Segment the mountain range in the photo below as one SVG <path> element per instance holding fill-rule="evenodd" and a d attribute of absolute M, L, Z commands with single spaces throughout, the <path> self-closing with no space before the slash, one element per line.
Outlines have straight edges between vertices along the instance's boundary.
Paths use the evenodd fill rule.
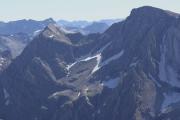
<path fill-rule="evenodd" d="M 51 18 L 49 18 L 41 21 L 31 20 L 32 19 L 26 20 L 26 19 L 14 21 L 6 22 L 0 22 L 0 55 L 2 52 L 2 55 L 4 51 L 8 51 L 12 54 L 12 58 L 14 58 L 19 55 L 30 41 L 41 32 L 44 28 L 50 24 L 58 24 Z M 111 24 L 112 23 L 119 20 L 119 19 L 115 20 L 102 20 L 105 22 L 107 21 L 107 23 L 95 22 L 93 23 L 85 21 L 79 21 L 69 22 L 64 20 L 58 21 L 62 24 L 59 24 L 60 29 L 66 33 L 66 34 L 71 33 L 77 33 L 79 32 L 83 34 L 101 33 L 103 32 L 109 27 L 107 24 Z M 79 27 L 81 26 L 85 26 L 86 24 L 86 27 L 84 28 Z"/>
<path fill-rule="evenodd" d="M 74 21 L 60 20 L 57 21 L 57 23 L 61 26 L 68 27 L 83 28 L 89 25 L 90 25 L 95 22 L 98 23 L 104 23 L 108 25 L 109 26 L 110 26 L 114 23 L 116 23 L 121 21 L 124 19 L 103 19 L 105 20 L 93 21 L 88 21 L 84 20 Z"/>
<path fill-rule="evenodd" d="M 34 32 L 38 30 L 40 30 L 47 26 L 48 24 L 53 23 L 57 23 L 51 18 L 41 21 L 31 20 L 32 19 L 26 20 L 26 19 L 15 21 L 5 22 L 1 22 L 0 25 L 0 34 L 5 34 L 7 35 L 19 33 L 25 33 L 29 35 L 33 35 Z"/>
<path fill-rule="evenodd" d="M 124 19 L 103 19 L 105 20 L 93 21 L 71 21 L 61 20 L 57 21 L 58 25 L 59 25 L 64 28 L 68 30 L 68 31 L 75 32 L 80 32 L 80 33 L 85 35 L 95 33 L 102 33 L 106 31 L 113 23 L 116 23 L 121 21 Z"/>
<path fill-rule="evenodd" d="M 13 59 L 6 68 L 1 71 L 0 78 L 0 119 L 3 120 L 179 120 L 180 118 L 180 54 L 180 15 L 172 12 L 149 6 L 142 7 L 133 9 L 128 17 L 124 20 L 120 22 L 112 24 L 108 29 L 101 33 L 96 33 L 85 35 L 77 32 L 73 33 L 68 33 L 58 25 L 53 23 L 48 24 L 44 29 L 29 42 L 20 55 Z"/>

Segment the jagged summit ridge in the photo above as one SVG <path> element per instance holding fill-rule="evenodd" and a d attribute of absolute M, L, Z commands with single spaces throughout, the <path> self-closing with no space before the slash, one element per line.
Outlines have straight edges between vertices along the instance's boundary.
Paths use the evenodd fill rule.
<path fill-rule="evenodd" d="M 40 36 L 43 36 L 50 39 L 57 40 L 68 44 L 72 44 L 71 43 L 68 37 L 67 38 L 64 32 L 65 31 L 62 31 L 60 27 L 56 24 L 49 24 L 49 25 L 45 27 L 45 28 L 40 34 Z"/>

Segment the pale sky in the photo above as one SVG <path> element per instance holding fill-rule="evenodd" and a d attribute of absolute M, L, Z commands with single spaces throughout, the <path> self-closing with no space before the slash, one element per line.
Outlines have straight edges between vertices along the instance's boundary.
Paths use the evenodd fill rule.
<path fill-rule="evenodd" d="M 9 21 L 21 19 L 31 19 L 40 20 L 45 19 L 51 17 L 56 20 L 62 19 L 71 20 L 97 20 L 101 19 L 118 18 L 124 18 L 128 16 L 133 8 L 135 8 L 147 5 L 173 11 L 179 13 L 180 13 L 180 0 L 0 0 L 0 21 Z"/>

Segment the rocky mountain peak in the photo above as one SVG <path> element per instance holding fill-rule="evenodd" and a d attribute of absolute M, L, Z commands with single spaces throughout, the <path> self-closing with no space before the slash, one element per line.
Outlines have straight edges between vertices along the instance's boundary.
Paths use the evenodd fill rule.
<path fill-rule="evenodd" d="M 70 40 L 67 38 L 64 32 L 65 31 L 62 31 L 58 25 L 54 24 L 50 24 L 46 27 L 45 28 L 40 34 L 40 36 L 44 36 L 45 38 L 49 38 L 51 40 L 56 40 L 64 43 L 71 44 Z"/>
<path fill-rule="evenodd" d="M 164 10 L 154 7 L 150 6 L 143 6 L 141 7 L 132 9 L 131 14 L 134 13 L 146 13 L 144 12 L 148 13 L 146 12 L 153 13 L 159 11 L 159 12 L 163 12 Z"/>
<path fill-rule="evenodd" d="M 151 19 L 153 18 L 154 20 L 161 19 L 169 17 L 177 18 L 179 15 L 179 14 L 169 11 L 153 7 L 149 6 L 144 6 L 142 7 L 133 9 L 131 12 L 130 17 L 138 17 Z"/>
<path fill-rule="evenodd" d="M 46 19 L 42 22 L 47 23 L 54 23 L 55 24 L 56 23 L 53 18 L 50 18 Z"/>

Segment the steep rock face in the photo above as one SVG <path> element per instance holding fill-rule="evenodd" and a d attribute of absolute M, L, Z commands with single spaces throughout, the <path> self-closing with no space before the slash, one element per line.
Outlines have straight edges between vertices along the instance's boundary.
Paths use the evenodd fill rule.
<path fill-rule="evenodd" d="M 14 58 L 20 55 L 23 50 L 27 44 L 28 44 L 30 40 L 28 35 L 21 33 L 22 34 L 18 33 L 20 34 L 8 35 L 0 35 L 0 52 L 2 53 L 6 51 L 9 51 L 12 55 L 13 59 Z"/>
<path fill-rule="evenodd" d="M 49 25 L 35 40 L 31 42 L 29 46 L 24 50 L 21 56 L 14 60 L 10 67 L 6 70 L 5 71 L 6 73 L 2 80 L 5 86 L 7 85 L 7 88 L 11 96 L 10 99 L 12 104 L 13 105 L 9 104 L 9 108 L 13 115 L 11 116 L 5 115 L 9 117 L 6 118 L 12 119 L 14 116 L 16 120 L 17 119 L 21 119 L 25 116 L 27 116 L 27 118 L 31 119 L 31 109 L 36 111 L 32 111 L 32 113 L 36 113 L 38 111 L 34 108 L 36 108 L 42 103 L 42 99 L 56 89 L 58 85 L 56 85 L 56 78 L 60 77 L 65 75 L 64 65 L 64 61 L 69 62 L 67 61 L 72 61 L 73 57 L 71 53 L 71 50 L 70 43 L 66 37 L 58 31 L 56 35 L 56 30 L 57 30 L 55 26 Z M 10 108 L 15 105 L 15 111 L 10 109 Z M 60 90 L 64 87 L 59 87 Z M 16 116 L 17 113 L 19 113 L 19 116 Z M 10 77 L 14 75 L 13 79 Z M 26 108 L 22 107 L 26 105 Z M 10 87 L 10 86 L 14 86 L 15 87 Z M 23 112 L 21 111 L 25 111 L 25 113 Z M 25 104 L 30 103 L 27 105 Z M 59 48 L 61 49 L 56 49 Z"/>
<path fill-rule="evenodd" d="M 0 73 L 5 69 L 6 69 L 11 62 L 12 61 L 12 57 L 11 52 L 7 50 L 8 51 L 4 51 L 0 53 Z"/>
<path fill-rule="evenodd" d="M 124 21 L 112 25 L 107 31 L 102 34 L 95 34 L 84 36 L 80 34 L 66 35 L 54 25 L 50 25 L 26 47 L 22 54 L 2 73 L 1 78 L 2 85 L 8 93 L 9 103 L 6 107 L 6 111 L 1 115 L 3 119 L 11 120 L 12 119 L 19 120 L 23 119 L 30 120 L 112 120 L 161 120 L 167 119 L 176 120 L 180 117 L 178 113 L 180 109 L 179 105 L 180 101 L 180 79 L 179 81 L 180 71 L 179 57 L 180 53 L 180 36 L 179 38 L 180 22 L 179 15 L 171 12 L 151 7 L 147 6 L 132 10 L 131 15 Z"/>
<path fill-rule="evenodd" d="M 47 100 L 50 95 L 57 91 L 69 88 L 72 89 L 72 86 L 64 84 L 62 80 L 58 80 L 62 78 L 64 79 L 69 73 L 67 69 L 67 65 L 75 61 L 75 58 L 82 56 L 78 52 L 83 49 L 81 44 L 86 44 L 88 47 L 88 43 L 92 44 L 91 38 L 94 38 L 94 35 L 87 37 L 88 42 L 80 44 L 72 44 L 68 36 L 65 35 L 63 31 L 61 31 L 55 24 L 49 24 L 42 32 L 42 33 L 35 37 L 35 38 L 24 50 L 21 55 L 14 60 L 7 70 L 3 71 L 1 79 L 3 85 L 7 90 L 9 94 L 9 102 L 6 108 L 8 112 L 4 112 L 2 117 L 8 119 L 33 119 L 37 116 L 39 117 L 40 112 L 42 104 L 47 104 Z M 86 52 L 82 52 L 83 54 L 88 53 L 89 47 Z M 17 117 L 17 113 L 19 114 Z M 30 103 L 27 105 L 25 104 Z M 14 107 L 14 109 L 11 108 Z M 84 41 L 86 40 L 81 40 Z M 77 54 L 76 53 L 77 50 Z"/>
<path fill-rule="evenodd" d="M 20 34 L 10 35 L 0 35 L 0 72 L 2 71 L 11 63 L 12 59 L 13 59 L 20 55 L 24 48 L 25 48 L 26 44 L 30 43 L 29 42 L 29 36 L 25 35 L 27 34 L 18 33 Z"/>

